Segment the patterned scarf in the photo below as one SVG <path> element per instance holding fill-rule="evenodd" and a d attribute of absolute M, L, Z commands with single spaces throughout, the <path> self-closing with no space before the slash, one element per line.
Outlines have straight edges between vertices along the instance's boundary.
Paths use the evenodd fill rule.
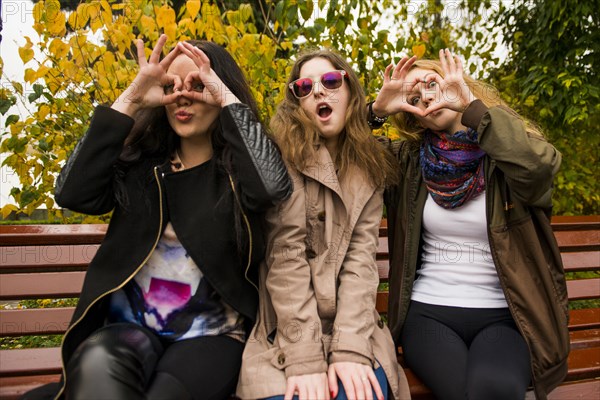
<path fill-rule="evenodd" d="M 469 127 L 467 131 L 459 131 L 450 136 L 447 132 L 435 132 L 428 129 L 424 134 L 424 140 L 420 150 L 420 159 L 423 177 L 429 191 L 436 203 L 444 208 L 449 209 L 459 207 L 472 198 L 477 196 L 484 191 L 485 185 L 482 160 L 485 153 L 479 146 L 477 140 L 477 132 Z"/>

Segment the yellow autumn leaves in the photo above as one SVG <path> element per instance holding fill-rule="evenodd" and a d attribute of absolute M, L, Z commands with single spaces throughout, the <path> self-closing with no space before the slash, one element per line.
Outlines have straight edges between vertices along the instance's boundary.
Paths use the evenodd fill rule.
<path fill-rule="evenodd" d="M 317 3 L 292 0 L 263 0 L 264 10 L 253 9 L 250 4 L 237 4 L 221 10 L 226 2 L 211 0 L 191 0 L 180 2 L 183 6 L 176 10 L 170 0 L 83 0 L 72 10 L 61 9 L 59 0 L 39 0 L 33 8 L 34 28 L 39 37 L 24 37 L 18 54 L 25 67 L 22 82 L 10 82 L 10 91 L 0 91 L 0 113 L 4 114 L 17 98 L 29 111 L 29 115 L 2 115 L 5 121 L 0 151 L 8 155 L 4 163 L 18 174 L 21 186 L 12 189 L 11 194 L 19 211 L 29 214 L 43 204 L 55 215 L 60 216 L 60 210 L 55 210 L 52 196 L 55 178 L 70 151 L 84 132 L 93 108 L 99 104 L 110 105 L 131 82 L 138 70 L 134 43 L 137 38 L 145 41 L 147 57 L 162 32 L 169 37 L 166 48 L 172 48 L 179 40 L 204 39 L 226 46 L 245 73 L 259 105 L 262 119 L 267 120 L 285 94 L 285 78 L 289 73 L 290 59 L 299 49 L 299 43 L 346 48 L 356 63 L 354 67 L 366 75 L 360 78 L 372 95 L 379 84 L 372 77 L 384 69 L 386 60 L 377 60 L 380 64 L 373 66 L 368 59 L 375 46 L 381 54 L 389 54 L 394 47 L 387 40 L 387 34 L 372 35 L 377 14 L 368 12 L 373 6 L 369 0 L 356 0 L 365 14 L 358 25 L 352 23 L 357 17 L 352 9 L 345 4 L 322 1 Z M 9 205 L 0 210 L 4 216 L 16 209 Z M 357 29 L 350 36 L 346 29 Z"/>

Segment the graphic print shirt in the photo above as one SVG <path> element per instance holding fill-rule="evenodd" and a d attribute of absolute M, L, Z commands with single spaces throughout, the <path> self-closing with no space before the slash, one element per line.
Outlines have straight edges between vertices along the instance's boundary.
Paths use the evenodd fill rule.
<path fill-rule="evenodd" d="M 175 341 L 204 336 L 227 335 L 244 342 L 243 318 L 232 308 L 224 302 L 204 277 L 201 270 L 187 253 L 169 223 L 151 256 L 130 282 L 122 289 L 112 294 L 111 302 L 111 322 L 133 322 L 149 329 L 168 341 Z"/>

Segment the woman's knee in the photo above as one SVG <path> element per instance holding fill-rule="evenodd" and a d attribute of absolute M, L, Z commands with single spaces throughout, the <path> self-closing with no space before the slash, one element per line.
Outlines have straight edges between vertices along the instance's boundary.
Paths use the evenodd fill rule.
<path fill-rule="evenodd" d="M 115 324 L 103 327 L 81 343 L 67 364 L 67 373 L 76 381 L 85 381 L 99 379 L 104 375 L 108 381 L 113 377 L 125 378 L 139 382 L 148 382 L 162 351 L 162 347 L 158 339 L 132 324 Z"/>
<path fill-rule="evenodd" d="M 125 323 L 108 325 L 98 330 L 84 341 L 77 349 L 72 359 L 92 358 L 109 361 L 115 358 L 120 359 L 125 358 L 132 359 L 136 359 L 141 363 L 155 365 L 158 358 L 163 350 L 159 340 L 153 335 L 142 328 L 132 324 Z"/>
<path fill-rule="evenodd" d="M 511 374 L 508 370 L 504 373 L 500 374 L 483 373 L 477 374 L 468 377 L 467 386 L 467 399 L 472 400 L 522 400 L 525 396 L 528 384 L 524 383 L 522 377 Z"/>

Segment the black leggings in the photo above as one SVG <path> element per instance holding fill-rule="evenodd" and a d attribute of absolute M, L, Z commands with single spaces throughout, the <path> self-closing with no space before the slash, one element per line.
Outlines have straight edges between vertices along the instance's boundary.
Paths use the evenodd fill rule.
<path fill-rule="evenodd" d="M 432 391 L 438 400 L 452 399 L 487 400 L 499 399 L 504 400 L 516 399 L 523 400 L 530 381 L 530 358 L 527 345 L 517 328 L 510 313 L 507 308 L 484 309 L 464 308 L 432 305 L 411 301 L 401 338 L 405 362 Z"/>
<path fill-rule="evenodd" d="M 67 365 L 66 399 L 130 400 L 143 399 L 154 400 L 223 399 L 235 392 L 244 344 L 227 336 L 209 336 L 189 339 L 167 344 L 161 342 L 156 335 L 141 327 L 131 323 L 119 323 L 105 326 L 93 334 L 80 345 Z"/>

